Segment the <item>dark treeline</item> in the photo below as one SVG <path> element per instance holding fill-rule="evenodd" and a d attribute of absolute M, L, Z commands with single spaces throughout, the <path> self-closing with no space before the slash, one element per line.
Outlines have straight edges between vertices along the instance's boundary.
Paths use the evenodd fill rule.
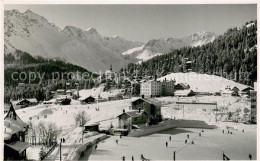
<path fill-rule="evenodd" d="M 155 57 L 147 61 L 140 64 L 129 64 L 126 70 L 133 75 L 137 70 L 140 75 L 147 75 L 154 76 L 155 74 L 158 76 L 163 76 L 173 72 L 188 72 L 186 61 L 188 60 L 192 62 L 192 66 L 188 68 L 191 70 L 198 73 L 204 73 L 217 75 L 233 80 L 240 83 L 248 85 L 252 85 L 257 79 L 257 21 L 252 21 L 247 23 L 241 28 L 236 28 L 238 27 L 228 29 L 226 33 L 217 37 L 213 42 L 197 47 L 185 47 L 160 56 Z"/>
<path fill-rule="evenodd" d="M 4 83 L 5 91 L 4 100 L 7 104 L 11 99 L 15 100 L 21 98 L 35 98 L 39 101 L 44 100 L 48 100 L 48 96 L 50 91 L 54 91 L 58 89 L 75 88 L 78 86 L 79 89 L 86 88 L 91 88 L 96 85 L 93 78 L 97 78 L 97 75 L 90 72 L 84 68 L 79 66 L 68 63 L 62 60 L 57 58 L 53 59 L 49 59 L 38 56 L 39 57 L 33 57 L 28 53 L 17 50 L 13 54 L 9 53 L 4 55 L 4 61 L 5 65 L 4 74 Z M 35 86 L 23 89 L 24 88 L 18 88 L 18 83 L 35 84 L 39 84 L 35 88 Z M 65 84 L 70 82 L 69 86 Z"/>
<path fill-rule="evenodd" d="M 77 71 L 81 74 L 85 72 L 85 73 L 89 73 L 89 77 L 92 73 L 86 70 L 86 69 L 79 66 L 68 63 L 58 59 L 49 59 L 38 56 L 39 57 L 34 57 L 27 53 L 18 50 L 13 53 L 13 54 L 9 53 L 4 55 L 5 71 L 4 73 L 5 77 L 5 86 L 17 86 L 19 82 L 20 83 L 36 83 L 36 84 L 40 82 L 40 78 L 38 74 L 42 74 L 40 75 L 43 76 L 43 81 L 54 79 L 62 79 L 62 78 L 65 80 L 69 79 L 73 79 L 71 77 L 73 76 L 70 72 L 76 73 Z M 29 79 L 30 73 L 33 73 L 37 74 L 35 79 L 30 79 L 32 80 Z M 19 79 L 19 76 L 22 72 L 27 74 L 21 75 L 23 80 Z M 34 74 L 31 74 L 31 77 L 33 78 Z M 24 79 L 26 75 L 28 79 Z M 12 79 L 12 75 L 13 73 L 13 77 Z"/>

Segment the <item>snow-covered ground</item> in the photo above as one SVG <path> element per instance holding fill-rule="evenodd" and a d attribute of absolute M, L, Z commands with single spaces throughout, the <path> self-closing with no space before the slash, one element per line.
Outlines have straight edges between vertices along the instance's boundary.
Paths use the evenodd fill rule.
<path fill-rule="evenodd" d="M 161 132 L 161 133 L 151 135 L 143 137 L 124 137 L 120 139 L 119 136 L 114 136 L 106 140 L 99 144 L 97 149 L 93 151 L 88 160 L 122 160 L 122 157 L 125 156 L 127 160 L 131 160 L 133 155 L 135 160 L 140 160 L 140 156 L 142 153 L 144 157 L 153 160 L 173 160 L 173 150 L 177 151 L 176 152 L 176 160 L 222 160 L 222 155 L 223 151 L 231 160 L 249 160 L 248 155 L 251 154 L 254 161 L 256 158 L 256 126 L 251 128 L 247 128 L 243 134 L 242 129 L 238 129 L 237 131 L 232 131 L 233 134 L 227 134 L 227 130 L 225 128 L 225 134 L 222 133 L 222 129 L 204 130 L 201 137 L 198 136 L 198 132 L 201 132 L 201 129 L 173 129 Z M 188 144 L 183 143 L 187 137 L 187 134 L 189 134 Z M 173 139 L 169 142 L 169 136 Z M 118 146 L 116 143 L 116 140 L 119 140 Z M 193 146 L 191 143 L 192 139 L 194 142 Z M 166 142 L 168 142 L 168 149 L 166 146 Z"/>
<path fill-rule="evenodd" d="M 117 127 L 118 121 L 117 116 L 122 113 L 124 108 L 127 112 L 132 101 L 138 98 L 133 98 L 131 99 L 119 100 L 113 101 L 103 102 L 92 104 L 82 105 L 76 100 L 72 100 L 71 105 L 57 105 L 53 104 L 49 105 L 42 105 L 42 104 L 35 106 L 17 110 L 16 111 L 18 115 L 24 122 L 29 123 L 30 119 L 28 118 L 32 117 L 32 123 L 35 125 L 41 122 L 48 122 L 55 123 L 57 127 L 62 129 L 61 137 L 65 137 L 68 142 L 72 142 L 80 139 L 78 134 L 81 134 L 81 129 L 75 127 L 75 123 L 74 116 L 80 111 L 85 111 L 88 115 L 90 119 L 88 123 L 100 122 L 100 128 L 108 128 L 112 123 L 114 127 Z M 230 111 L 234 111 L 238 108 L 242 109 L 246 107 L 249 108 L 250 104 L 245 99 L 247 98 L 233 97 L 211 96 L 203 96 L 197 97 L 184 97 L 180 98 L 174 97 L 166 97 L 156 98 L 162 101 L 163 106 L 161 110 L 162 114 L 164 118 L 170 118 L 183 119 L 183 114 L 182 110 L 177 110 L 173 111 L 174 102 L 179 101 L 189 101 L 196 100 L 202 102 L 217 102 L 219 107 L 227 107 Z M 215 118 L 214 113 L 213 115 L 201 112 L 185 112 L 185 119 L 199 120 L 203 120 L 211 124 L 215 123 L 213 118 Z M 226 127 L 228 123 L 220 123 L 216 125 L 219 127 Z M 123 144 L 127 147 L 131 147 L 131 143 L 128 144 Z M 256 132 L 256 128 L 252 130 L 252 134 Z M 143 153 L 149 157 L 148 153 Z M 151 156 L 151 158 L 156 159 L 156 157 Z M 98 111 L 95 109 L 97 108 L 101 109 Z M 47 118 L 44 118 L 44 115 L 47 115 Z M 31 159 L 37 159 L 36 157 Z M 37 155 L 31 155 L 34 156 L 39 156 Z M 255 137 L 250 137 L 253 139 Z M 235 126 L 239 126 L 239 124 Z"/>
<path fill-rule="evenodd" d="M 222 89 L 227 86 L 236 86 L 241 90 L 247 87 L 249 87 L 248 86 L 229 80 L 219 76 L 205 74 L 201 74 L 193 72 L 189 72 L 191 73 L 172 73 L 157 79 L 160 81 L 163 81 L 166 77 L 166 80 L 176 80 L 176 84 L 179 83 L 185 83 L 189 84 L 191 89 L 195 92 L 219 92 L 221 88 Z"/>

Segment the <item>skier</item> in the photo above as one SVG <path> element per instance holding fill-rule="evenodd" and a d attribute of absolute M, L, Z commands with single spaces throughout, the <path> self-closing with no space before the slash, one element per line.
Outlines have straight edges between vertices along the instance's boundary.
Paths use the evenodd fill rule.
<path fill-rule="evenodd" d="M 166 147 L 168 147 L 168 142 L 166 142 Z"/>
<path fill-rule="evenodd" d="M 187 136 L 188 140 L 189 138 L 189 133 Z"/>
<path fill-rule="evenodd" d="M 223 132 L 224 134 L 224 130 L 223 128 Z"/>
<path fill-rule="evenodd" d="M 194 144 L 193 140 L 191 143 L 192 144 Z"/>
<path fill-rule="evenodd" d="M 223 160 L 229 160 L 231 159 L 227 157 L 224 153 L 223 151 Z"/>
<path fill-rule="evenodd" d="M 169 140 L 171 141 L 171 136 L 169 136 Z"/>
<path fill-rule="evenodd" d="M 201 137 L 201 133 L 199 133 L 199 137 Z"/>
<path fill-rule="evenodd" d="M 116 140 L 117 145 L 118 144 L 118 140 Z"/>
<path fill-rule="evenodd" d="M 187 142 L 187 140 L 185 140 L 185 145 Z"/>
<path fill-rule="evenodd" d="M 252 160 L 252 156 L 253 155 L 249 154 L 249 159 Z"/>
<path fill-rule="evenodd" d="M 125 161 L 125 156 L 123 156 L 122 159 L 122 161 Z"/>
<path fill-rule="evenodd" d="M 132 155 L 132 161 L 134 161 L 134 157 Z"/>

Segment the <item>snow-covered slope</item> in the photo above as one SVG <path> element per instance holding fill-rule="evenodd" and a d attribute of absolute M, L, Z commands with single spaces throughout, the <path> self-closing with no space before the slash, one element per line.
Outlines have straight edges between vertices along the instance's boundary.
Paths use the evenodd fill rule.
<path fill-rule="evenodd" d="M 10 10 L 4 12 L 5 49 L 5 53 L 13 52 L 16 49 L 27 52 L 34 56 L 55 57 L 65 58 L 69 62 L 86 68 L 91 71 L 96 71 L 108 69 L 110 64 L 115 64 L 113 66 L 115 70 L 119 69 L 129 63 L 136 60 L 130 59 L 126 59 L 121 53 L 129 49 L 143 45 L 143 43 L 130 41 L 124 39 L 118 36 L 110 37 L 105 37 L 100 35 L 94 27 L 86 30 L 71 26 L 67 26 L 62 30 L 54 24 L 51 23 L 43 17 L 28 10 L 22 13 L 17 10 Z"/>
<path fill-rule="evenodd" d="M 203 32 L 198 32 L 194 33 L 189 36 L 182 38 L 178 39 L 176 38 L 158 39 L 154 39 L 149 41 L 144 45 L 143 46 L 131 49 L 122 53 L 122 55 L 128 55 L 128 57 L 133 57 L 143 61 L 145 61 L 153 57 L 160 55 L 164 53 L 168 53 L 175 49 L 178 49 L 186 46 L 190 46 L 194 47 L 199 46 L 206 44 L 215 40 L 216 36 L 216 34 L 209 32 L 201 31 Z"/>
<path fill-rule="evenodd" d="M 190 85 L 190 87 L 193 91 L 202 92 L 219 92 L 223 87 L 230 86 L 236 86 L 241 90 L 247 87 L 249 87 L 248 86 L 229 80 L 219 76 L 204 74 L 200 74 L 192 72 L 188 73 L 172 73 L 157 79 L 160 81 L 163 81 L 166 77 L 166 80 L 176 80 L 176 84 L 179 83 L 186 83 Z"/>

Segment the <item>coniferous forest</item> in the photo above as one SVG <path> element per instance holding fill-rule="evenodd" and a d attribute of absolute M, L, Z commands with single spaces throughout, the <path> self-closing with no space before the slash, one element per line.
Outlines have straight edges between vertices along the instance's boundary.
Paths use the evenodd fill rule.
<path fill-rule="evenodd" d="M 219 36 L 211 43 L 196 47 L 186 47 L 172 51 L 171 53 L 164 54 L 160 56 L 155 57 L 145 62 L 138 64 L 129 64 L 126 70 L 134 75 L 137 70 L 140 75 L 152 75 L 156 74 L 158 77 L 166 75 L 173 72 L 186 72 L 191 71 L 200 73 L 204 73 L 217 75 L 244 84 L 252 86 L 257 79 L 257 21 L 246 22 L 246 24 L 240 28 L 235 27 L 227 30 L 224 34 Z M 187 68 L 187 61 L 193 62 L 192 63 L 188 70 Z"/>

